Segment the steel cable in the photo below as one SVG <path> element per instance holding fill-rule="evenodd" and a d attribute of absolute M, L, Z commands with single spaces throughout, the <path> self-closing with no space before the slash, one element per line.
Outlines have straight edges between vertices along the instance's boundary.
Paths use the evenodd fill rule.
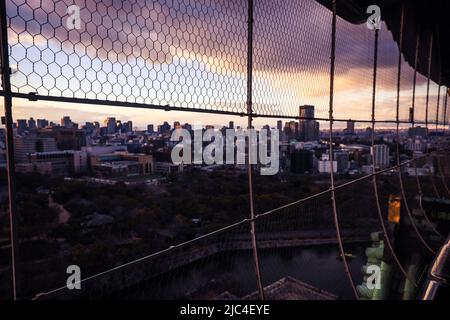
<path fill-rule="evenodd" d="M 403 45 L 403 38 L 404 16 L 404 7 L 402 6 L 400 23 L 399 50 L 398 59 L 397 86 L 396 109 L 396 117 L 397 121 L 396 128 L 396 152 L 397 164 L 401 163 L 400 162 L 400 147 L 399 142 L 400 138 L 399 133 L 399 118 L 400 96 L 401 74 L 402 51 Z M 411 222 L 413 228 L 418 237 L 424 246 L 433 254 L 435 254 L 435 252 L 426 242 L 420 233 L 416 225 L 413 217 L 407 200 L 403 182 L 402 169 L 398 168 L 397 172 L 398 172 L 399 183 L 401 191 L 401 194 L 406 211 Z M 372 139 L 372 148 L 374 144 L 374 139 Z M 374 126 L 371 130 L 374 131 Z M 376 189 L 376 182 L 374 185 Z M 375 170 L 375 167 L 372 168 Z"/>
<path fill-rule="evenodd" d="M 337 211 L 336 203 L 334 177 L 333 158 L 333 107 L 334 99 L 333 101 L 334 85 L 335 62 L 336 40 L 336 0 L 332 0 L 332 10 L 333 14 L 332 19 L 331 51 L 330 74 L 330 90 L 329 113 L 329 157 L 330 169 L 331 199 L 335 229 L 336 229 L 336 234 L 339 246 L 340 255 L 344 265 L 345 272 L 354 294 L 356 300 L 359 300 L 359 296 L 351 274 L 345 254 L 343 246 Z"/>
<path fill-rule="evenodd" d="M 378 190 L 376 175 L 372 175 L 372 180 L 378 216 L 383 232 L 386 242 L 392 254 L 393 258 L 406 279 L 410 280 L 417 288 L 417 285 L 413 279 L 409 275 L 404 268 L 400 262 L 395 252 L 384 222 L 383 216 L 382 215 Z M 371 132 L 372 148 L 371 152 L 372 154 L 372 172 L 375 173 L 376 172 L 374 152 L 375 138 L 375 109 L 376 85 L 377 71 L 378 49 L 378 45 L 379 29 L 375 29 L 375 45 L 374 50 L 373 73 L 373 78 L 372 101 L 372 128 Z"/>

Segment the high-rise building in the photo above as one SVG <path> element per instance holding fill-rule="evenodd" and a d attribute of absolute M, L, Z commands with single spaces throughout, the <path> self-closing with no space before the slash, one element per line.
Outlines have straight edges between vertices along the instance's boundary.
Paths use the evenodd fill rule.
<path fill-rule="evenodd" d="M 107 117 L 104 121 L 104 125 L 107 129 L 107 134 L 112 134 L 116 133 L 116 121 L 115 117 Z"/>
<path fill-rule="evenodd" d="M 380 145 L 374 145 L 371 149 L 372 160 L 375 167 L 381 169 L 385 168 L 389 166 L 389 148 L 388 146 L 383 144 L 378 144 Z"/>
<path fill-rule="evenodd" d="M 90 122 L 86 122 L 84 128 L 84 129 L 87 135 L 88 134 L 92 134 L 94 132 L 95 128 L 94 124 Z"/>
<path fill-rule="evenodd" d="M 231 121 L 230 120 L 228 128 L 230 129 L 234 129 L 234 123 L 235 122 Z"/>
<path fill-rule="evenodd" d="M 354 134 L 355 132 L 355 121 L 351 120 L 348 120 L 347 122 L 346 133 L 349 134 Z"/>
<path fill-rule="evenodd" d="M 31 117 L 28 121 L 28 128 L 31 129 L 36 129 L 36 121 Z"/>
<path fill-rule="evenodd" d="M 295 121 L 290 121 L 289 124 L 290 133 L 289 137 L 292 139 L 297 139 L 299 134 L 299 123 Z"/>
<path fill-rule="evenodd" d="M 162 134 L 170 132 L 171 127 L 170 126 L 170 125 L 166 120 L 163 124 L 158 126 L 158 133 Z"/>
<path fill-rule="evenodd" d="M 121 128 L 120 129 L 122 133 L 126 133 L 134 131 L 133 130 L 132 125 L 133 127 L 132 121 L 127 121 L 121 124 Z"/>
<path fill-rule="evenodd" d="M 314 116 L 314 106 L 312 105 L 303 105 L 299 107 L 299 116 L 302 118 L 310 118 L 306 120 L 313 120 Z"/>
<path fill-rule="evenodd" d="M 314 106 L 310 105 L 304 105 L 299 107 L 299 111 L 300 121 L 299 126 L 300 136 L 300 140 L 305 141 L 315 141 L 319 140 L 319 123 L 314 120 L 315 115 L 314 110 Z"/>
<path fill-rule="evenodd" d="M 367 127 L 365 133 L 366 140 L 367 139 L 371 139 L 373 132 L 372 128 L 371 127 Z"/>
<path fill-rule="evenodd" d="M 41 129 L 47 127 L 49 124 L 48 120 L 44 119 L 37 119 L 37 128 Z"/>
<path fill-rule="evenodd" d="M 337 169 L 337 173 L 344 173 L 348 172 L 349 166 L 349 156 L 347 152 L 338 151 L 334 153 L 334 160 L 336 161 Z"/>
<path fill-rule="evenodd" d="M 64 116 L 61 120 L 61 126 L 62 126 L 66 128 L 72 128 L 73 126 L 73 124 L 69 116 Z"/>
<path fill-rule="evenodd" d="M 281 133 L 281 132 L 283 128 L 282 120 L 278 120 L 277 123 L 277 128 L 280 133 Z"/>
<path fill-rule="evenodd" d="M 147 127 L 147 133 L 152 134 L 154 131 L 154 125 L 152 124 L 148 124 Z"/>
<path fill-rule="evenodd" d="M 27 120 L 23 119 L 18 119 L 17 122 L 17 130 L 18 134 L 23 134 L 28 129 Z"/>

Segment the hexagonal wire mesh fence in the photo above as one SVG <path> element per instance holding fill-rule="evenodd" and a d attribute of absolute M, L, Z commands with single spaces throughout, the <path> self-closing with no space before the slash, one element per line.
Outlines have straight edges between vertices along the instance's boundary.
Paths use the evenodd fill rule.
<path fill-rule="evenodd" d="M 247 114 L 247 1 L 234 0 L 230 1 L 141 1 L 106 1 L 80 0 L 32 1 L 12 0 L 7 2 L 8 32 L 10 63 L 14 71 L 11 81 L 13 93 L 64 99 L 88 99 L 93 104 L 105 101 L 152 108 L 209 111 L 233 114 Z M 328 120 L 327 98 L 331 25 L 331 11 L 312 0 L 304 1 L 259 1 L 254 4 L 253 73 L 253 114 L 261 116 L 296 118 L 300 116 L 298 105 L 315 105 L 315 119 Z M 370 120 L 371 66 L 373 46 L 373 33 L 365 25 L 354 25 L 338 17 L 336 59 L 335 120 Z M 391 102 L 395 90 L 394 71 L 396 46 L 389 31 L 383 26 L 380 39 L 380 86 L 384 88 L 378 101 L 377 121 L 393 121 L 395 112 Z M 438 93 L 433 83 L 430 95 L 432 105 Z M 413 69 L 406 64 L 402 70 L 410 76 Z M 407 116 L 402 109 L 402 121 L 408 122 Z"/>
<path fill-rule="evenodd" d="M 254 3 L 253 42 L 248 41 L 248 2 L 239 0 L 183 0 L 133 1 L 56 0 L 52 1 L 32 0 L 11 0 L 6 2 L 7 29 L 9 58 L 13 73 L 11 79 L 11 95 L 15 97 L 92 104 L 102 104 L 170 110 L 179 110 L 244 115 L 248 114 L 248 91 L 249 66 L 253 73 L 251 111 L 253 116 L 296 119 L 303 117 L 329 122 L 329 78 L 332 12 L 315 1 L 258 1 Z M 371 123 L 372 73 L 374 34 L 363 25 L 354 25 L 337 17 L 336 64 L 334 95 L 334 121 L 346 121 L 350 119 L 362 123 Z M 395 122 L 396 68 L 398 48 L 384 24 L 379 37 L 379 77 L 376 89 L 377 106 L 375 122 Z M 448 115 L 442 93 L 438 96 L 439 86 L 432 82 L 428 89 L 427 76 L 417 75 L 415 123 L 447 123 Z M 402 96 L 400 112 L 401 123 L 409 124 L 409 109 L 414 69 L 402 60 Z M 300 105 L 315 105 L 312 113 L 298 111 Z M 249 65 L 249 44 L 252 49 L 253 63 Z"/>

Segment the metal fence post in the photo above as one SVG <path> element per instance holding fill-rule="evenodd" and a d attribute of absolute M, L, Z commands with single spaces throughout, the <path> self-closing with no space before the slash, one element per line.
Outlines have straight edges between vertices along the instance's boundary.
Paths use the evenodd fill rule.
<path fill-rule="evenodd" d="M 17 214 L 15 198 L 15 175 L 14 152 L 13 127 L 11 86 L 10 79 L 11 71 L 9 61 L 9 56 L 7 30 L 6 0 L 0 1 L 0 20 L 1 61 L 2 82 L 4 94 L 4 106 L 6 126 L 7 171 L 8 183 L 8 200 L 9 208 L 10 230 L 11 252 L 11 273 L 12 279 L 13 299 L 17 300 L 17 287 L 16 274 L 18 255 L 17 247 L 18 245 L 16 227 L 17 229 Z"/>
<path fill-rule="evenodd" d="M 248 172 L 249 194 L 250 213 L 251 223 L 250 221 L 253 258 L 259 296 L 260 300 L 264 300 L 264 293 L 261 276 L 258 252 L 257 247 L 256 232 L 253 193 L 253 166 L 251 162 L 252 157 L 251 153 L 252 147 L 250 146 L 251 140 L 249 135 L 248 142 Z M 252 106 L 253 102 L 252 98 L 253 68 L 253 11 L 254 7 L 253 0 L 248 0 L 248 32 L 247 63 L 247 103 L 248 125 L 248 130 L 252 130 L 252 112 L 253 114 Z"/>
<path fill-rule="evenodd" d="M 336 23 L 337 19 L 336 6 L 336 0 L 332 0 L 332 23 L 331 46 L 330 71 L 329 116 L 329 150 L 330 172 L 331 203 L 332 203 L 333 218 L 341 257 L 344 264 L 344 269 L 347 277 L 350 284 L 356 300 L 358 300 L 359 296 L 352 278 L 351 274 L 345 254 L 339 224 L 339 220 L 337 212 L 334 177 L 333 158 L 333 117 L 334 95 L 334 86 L 335 64 L 336 42 Z"/>

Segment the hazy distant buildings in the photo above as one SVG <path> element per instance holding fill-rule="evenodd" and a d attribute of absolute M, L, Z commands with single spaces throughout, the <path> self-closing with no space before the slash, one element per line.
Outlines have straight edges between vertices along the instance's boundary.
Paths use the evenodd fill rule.
<path fill-rule="evenodd" d="M 419 127 L 415 127 L 409 128 L 408 132 L 408 136 L 411 138 L 420 137 L 424 139 L 427 137 L 427 128 L 418 126 Z"/>
<path fill-rule="evenodd" d="M 154 125 L 152 124 L 148 124 L 147 127 L 147 133 L 152 134 L 154 133 Z"/>

